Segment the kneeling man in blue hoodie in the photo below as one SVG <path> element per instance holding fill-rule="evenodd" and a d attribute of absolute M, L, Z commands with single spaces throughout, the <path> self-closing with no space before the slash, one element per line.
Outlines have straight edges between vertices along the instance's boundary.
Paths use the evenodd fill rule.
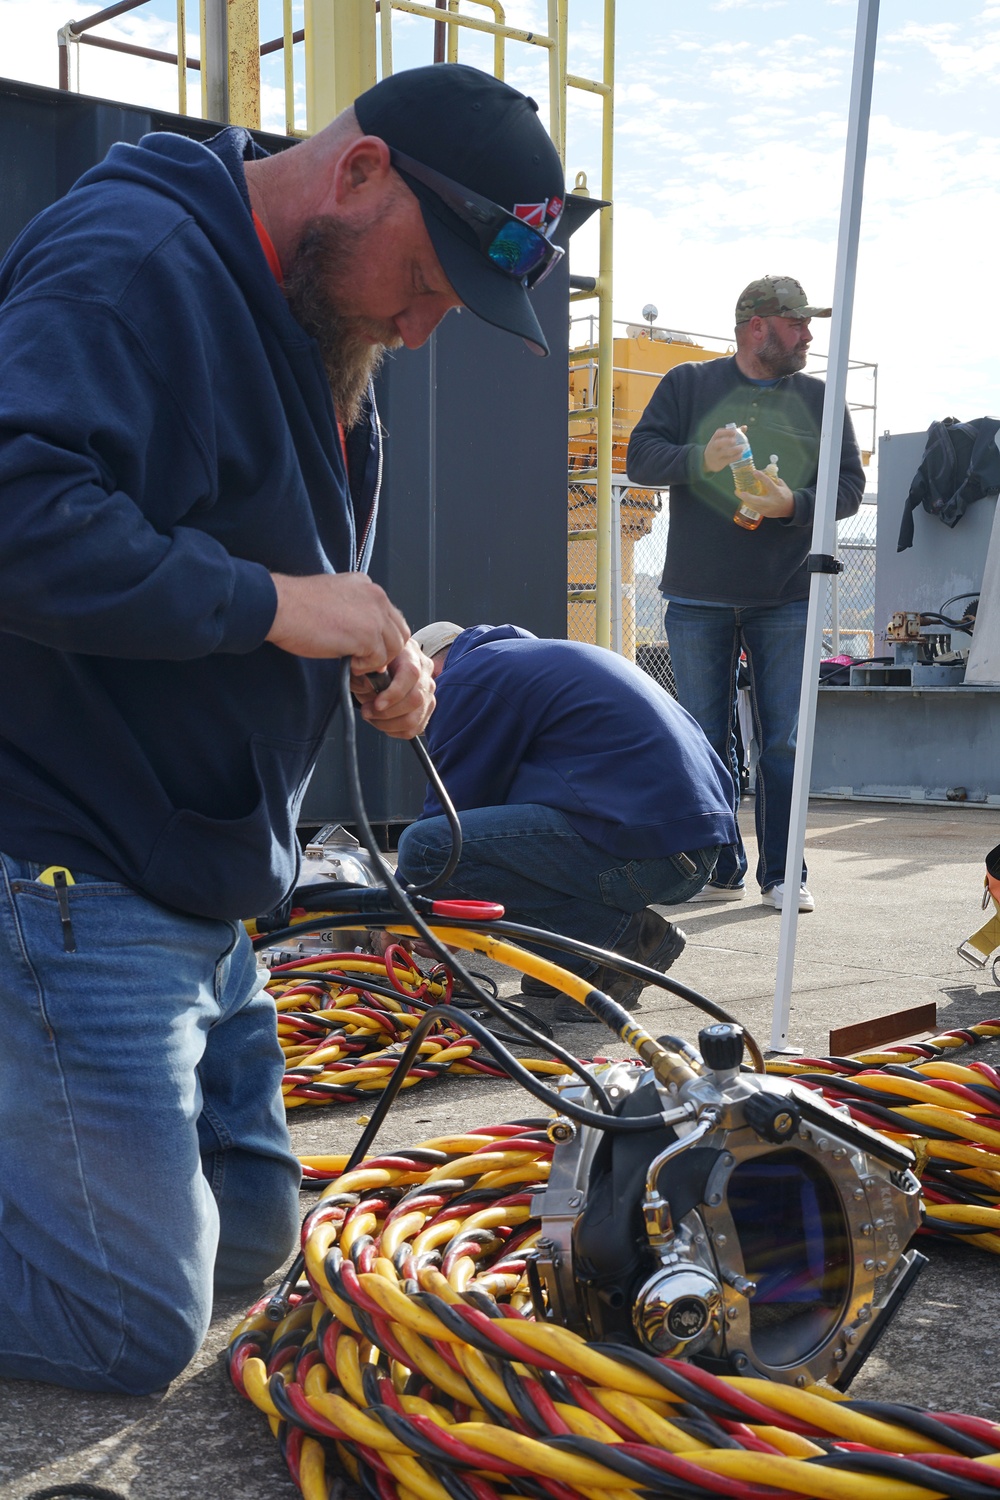
<path fill-rule="evenodd" d="M 709 881 L 721 847 L 735 840 L 729 775 L 695 720 L 635 664 L 609 651 L 576 641 L 537 638 L 521 627 L 435 623 L 413 636 L 432 661 L 437 705 L 426 732 L 428 746 L 461 819 L 463 854 L 452 879 L 434 894 L 501 902 L 508 919 L 562 933 L 665 972 L 684 948 L 684 933 L 651 908 L 689 900 Z M 444 867 L 451 849 L 451 831 L 434 792 L 429 788 L 422 815 L 399 839 L 398 868 L 405 880 L 422 883 Z M 625 1005 L 635 1004 L 642 983 L 616 971 L 549 951 L 545 956 L 559 959 Z M 521 993 L 539 999 L 557 992 L 526 975 Z M 587 1019 L 579 1007 L 569 1002 L 556 1010 L 556 1019 Z"/>

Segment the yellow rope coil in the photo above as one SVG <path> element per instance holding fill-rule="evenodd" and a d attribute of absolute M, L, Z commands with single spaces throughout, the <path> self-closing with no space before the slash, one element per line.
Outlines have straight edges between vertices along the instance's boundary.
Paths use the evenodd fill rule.
<path fill-rule="evenodd" d="M 992 1253 L 1000 1252 L 1000 1075 L 991 1066 L 976 1060 L 960 1065 L 946 1055 L 1000 1035 L 1000 1020 L 991 1019 L 970 1027 L 951 1031 L 919 1043 L 904 1043 L 879 1052 L 861 1053 L 852 1058 L 775 1060 L 768 1063 L 768 1072 L 792 1077 L 823 1094 L 829 1102 L 846 1105 L 853 1116 L 913 1150 L 923 1190 L 924 1227 L 939 1235 L 955 1236 Z"/>
<path fill-rule="evenodd" d="M 924 1414 L 907 1407 L 864 1409 L 824 1388 L 802 1390 L 744 1377 L 716 1377 L 685 1363 L 593 1346 L 568 1329 L 530 1321 L 524 1260 L 539 1232 L 530 1212 L 530 1195 L 544 1183 L 552 1147 L 539 1124 L 485 1128 L 421 1143 L 336 1176 L 306 1223 L 305 1246 L 308 1286 L 282 1323 L 270 1324 L 257 1304 L 234 1332 L 229 1365 L 235 1384 L 268 1419 L 306 1500 L 329 1500 L 334 1458 L 383 1500 L 512 1500 L 515 1491 L 548 1500 L 626 1500 L 638 1491 L 760 1499 L 768 1492 L 850 1500 L 927 1500 L 1000 1468 L 1000 1426 L 978 1418 Z M 868 1472 L 874 1454 L 883 1471 Z"/>
<path fill-rule="evenodd" d="M 286 1110 L 335 1103 L 349 1103 L 385 1089 L 398 1065 L 400 1051 L 427 1004 L 442 1003 L 450 997 L 450 982 L 437 969 L 427 976 L 398 948 L 386 959 L 354 953 L 326 953 L 288 961 L 274 969 L 267 986 L 278 1009 L 278 1036 L 287 1065 L 282 1087 Z M 420 1046 L 418 1059 L 401 1086 L 407 1089 L 448 1073 L 463 1076 L 506 1076 L 474 1039 L 454 1024 L 438 1022 Z M 517 1060 L 535 1075 L 558 1076 L 566 1071 L 562 1063 L 548 1058 L 522 1057 Z M 563 971 L 539 958 L 536 964 L 568 980 Z M 581 999 L 589 986 L 575 978 Z M 483 951 L 488 944 L 477 936 L 476 951 Z"/>

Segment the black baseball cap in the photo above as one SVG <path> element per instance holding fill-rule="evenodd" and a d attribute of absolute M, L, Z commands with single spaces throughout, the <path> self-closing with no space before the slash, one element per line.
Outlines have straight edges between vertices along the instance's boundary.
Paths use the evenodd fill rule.
<path fill-rule="evenodd" d="M 465 306 L 486 322 L 522 337 L 535 353 L 548 354 L 548 346 L 527 294 L 525 281 L 494 263 L 483 248 L 482 233 L 455 212 L 432 186 L 406 171 L 406 158 L 492 204 L 536 230 L 545 253 L 560 254 L 548 242 L 565 205 L 565 181 L 557 151 L 540 120 L 535 101 L 493 76 L 463 64 L 440 63 L 396 72 L 356 98 L 353 108 L 362 131 L 381 139 L 404 159 L 393 163 L 420 204 L 425 226 L 448 280 Z"/>

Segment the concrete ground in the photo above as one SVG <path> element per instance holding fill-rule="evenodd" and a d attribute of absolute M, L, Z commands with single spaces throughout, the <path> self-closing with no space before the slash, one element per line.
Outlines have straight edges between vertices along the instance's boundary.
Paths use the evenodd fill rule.
<path fill-rule="evenodd" d="M 790 1038 L 812 1053 L 827 1053 L 829 1029 L 928 1001 L 937 1002 L 939 1029 L 983 1021 L 1000 1014 L 1000 993 L 988 977 L 963 965 L 954 950 L 979 925 L 984 855 L 1000 838 L 997 813 L 973 808 L 816 801 L 810 807 L 807 855 L 817 910 L 800 918 Z M 69 1500 L 87 1494 L 82 1482 L 133 1500 L 275 1500 L 296 1494 L 265 1423 L 228 1385 L 221 1358 L 229 1332 L 244 1308 L 233 1299 L 219 1306 L 204 1349 L 186 1374 L 158 1397 L 125 1399 L 76 1393 L 35 1384 L 0 1381 L 0 1498 L 24 1500 L 57 1485 Z M 1000 1320 L 1000 1263 L 982 1251 L 922 1243 L 931 1263 L 850 1392 L 858 1397 L 900 1400 L 1000 1419 L 1000 1378 L 992 1336 Z M 754 894 L 737 904 L 692 903 L 669 912 L 687 931 L 688 947 L 672 973 L 727 1008 L 768 1046 L 780 920 Z M 402 1095 L 388 1120 L 378 1147 L 408 1144 L 465 1125 L 504 1120 L 525 1113 L 525 1097 L 516 1086 L 496 1081 L 449 1078 Z M 291 1122 L 298 1151 L 349 1151 L 359 1128 L 353 1108 L 296 1110 Z M 671 1031 L 695 1040 L 700 1019 L 689 1007 L 660 991 L 646 990 L 640 1018 L 653 1034 Z M 559 1038 L 582 1056 L 622 1052 L 598 1025 L 563 1025 Z M 1000 1042 L 978 1054 L 997 1063 Z M 156 1190 L 148 1180 L 136 1192 Z"/>

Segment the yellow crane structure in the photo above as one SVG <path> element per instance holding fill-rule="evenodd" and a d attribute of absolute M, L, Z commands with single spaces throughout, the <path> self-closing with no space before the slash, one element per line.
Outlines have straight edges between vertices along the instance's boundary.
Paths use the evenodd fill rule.
<path fill-rule="evenodd" d="M 650 325 L 627 325 L 622 336 L 613 338 L 610 364 L 612 493 L 611 524 L 619 534 L 613 538 L 621 580 L 621 615 L 608 643 L 600 639 L 598 613 L 599 462 L 598 449 L 600 426 L 594 398 L 600 381 L 600 348 L 592 336 L 570 351 L 569 394 L 569 443 L 567 632 L 570 639 L 612 645 L 634 661 L 637 647 L 634 593 L 636 543 L 649 534 L 661 505 L 658 492 L 628 486 L 625 471 L 628 440 L 659 380 L 671 367 L 686 361 L 714 359 L 729 351 L 704 347 L 691 336 Z"/>

